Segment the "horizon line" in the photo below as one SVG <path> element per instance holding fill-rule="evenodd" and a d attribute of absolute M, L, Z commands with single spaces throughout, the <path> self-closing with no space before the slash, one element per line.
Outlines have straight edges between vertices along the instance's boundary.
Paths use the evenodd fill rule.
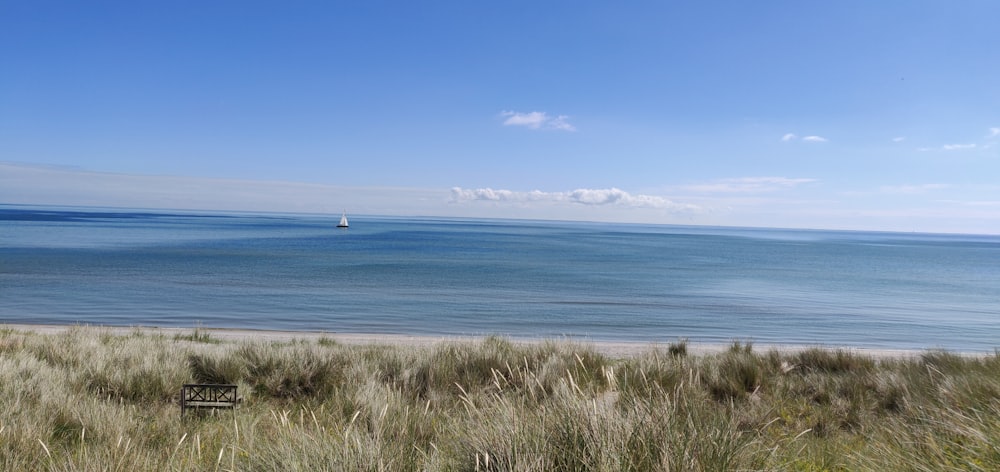
<path fill-rule="evenodd" d="M 939 236 L 957 236 L 1000 237 L 1000 233 L 973 233 L 934 231 L 904 231 L 842 228 L 798 227 L 669 223 L 643 222 L 625 222 L 553 218 L 507 217 L 484 217 L 453 215 L 398 215 L 379 213 L 346 213 L 353 218 L 369 218 L 425 220 L 503 221 L 537 223 L 565 223 L 602 226 L 617 225 L 641 227 L 672 227 L 696 229 L 713 229 L 767 231 L 864 233 Z M 23 207 L 107 210 L 124 212 L 143 212 L 172 214 L 176 216 L 191 214 L 223 216 L 234 215 L 288 216 L 336 217 L 336 213 L 293 211 L 245 210 L 154 207 L 146 207 L 29 203 L 12 203 L 0 202 L 0 207 Z"/>

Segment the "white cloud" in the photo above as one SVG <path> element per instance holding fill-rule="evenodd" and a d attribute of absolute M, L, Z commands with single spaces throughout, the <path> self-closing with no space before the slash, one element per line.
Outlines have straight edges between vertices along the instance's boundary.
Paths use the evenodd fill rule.
<path fill-rule="evenodd" d="M 608 189 L 578 189 L 568 193 L 569 201 L 587 205 L 592 205 L 623 204 L 629 206 L 649 207 L 660 208 L 669 206 L 672 202 L 661 197 L 642 195 L 632 195 L 626 192 L 616 188 Z"/>
<path fill-rule="evenodd" d="M 542 112 L 518 113 L 510 111 L 501 112 L 501 116 L 507 117 L 503 124 L 507 126 L 525 126 L 532 129 L 539 129 L 546 120 L 548 119 L 546 114 Z"/>
<path fill-rule="evenodd" d="M 708 183 L 692 185 L 682 187 L 683 190 L 704 193 L 765 193 L 790 188 L 809 183 L 816 182 L 816 179 L 806 178 L 766 177 L 746 177 L 740 178 L 723 179 Z"/>
<path fill-rule="evenodd" d="M 522 126 L 531 129 L 548 129 L 573 132 L 577 129 L 568 122 L 568 116 L 564 115 L 559 115 L 555 117 L 551 117 L 545 112 L 540 112 L 536 111 L 525 113 L 510 111 L 503 111 L 500 116 L 505 117 L 503 125 L 508 126 Z"/>
<path fill-rule="evenodd" d="M 1000 137 L 1000 127 L 993 127 L 989 129 L 989 133 L 986 138 L 991 138 Z"/>
<path fill-rule="evenodd" d="M 892 139 L 893 142 L 898 143 L 905 141 L 906 138 L 904 137 L 896 137 Z"/>
<path fill-rule="evenodd" d="M 511 202 L 526 203 L 538 202 L 543 203 L 565 203 L 592 206 L 599 206 L 612 205 L 626 207 L 667 209 L 673 211 L 696 211 L 700 208 L 694 205 L 680 204 L 659 196 L 645 195 L 633 195 L 627 192 L 616 188 L 600 189 L 578 189 L 567 192 L 545 192 L 537 190 L 526 192 L 487 188 L 469 189 L 455 187 L 451 189 L 451 201 L 456 203 L 474 201 Z"/>
<path fill-rule="evenodd" d="M 942 146 L 942 149 L 947 151 L 960 150 L 973 149 L 978 146 L 974 143 L 969 144 L 947 144 Z"/>
<path fill-rule="evenodd" d="M 548 126 L 554 129 L 573 132 L 576 131 L 576 128 L 568 122 L 568 116 L 564 115 L 560 115 L 555 118 L 549 121 Z"/>
<path fill-rule="evenodd" d="M 451 188 L 452 200 L 459 201 L 475 200 L 496 201 L 509 201 L 532 200 L 525 196 L 534 194 L 519 194 L 509 190 L 495 190 L 490 188 L 478 189 L 465 189 L 458 187 Z"/>
<path fill-rule="evenodd" d="M 827 142 L 828 140 L 824 137 L 813 135 L 801 137 L 801 141 L 808 142 Z M 792 133 L 788 133 L 783 135 L 781 139 L 784 142 L 788 142 L 795 141 L 800 139 L 796 134 Z"/>

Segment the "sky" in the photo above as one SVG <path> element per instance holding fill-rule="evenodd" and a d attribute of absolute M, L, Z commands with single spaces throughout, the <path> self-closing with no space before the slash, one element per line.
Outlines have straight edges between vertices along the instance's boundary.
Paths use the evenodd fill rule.
<path fill-rule="evenodd" d="M 515 218 L 702 225 L 1000 234 L 1000 1 L 629 1 L 584 1 L 146 2 L 0 1 L 0 204 L 25 204 L 349 214 Z"/>

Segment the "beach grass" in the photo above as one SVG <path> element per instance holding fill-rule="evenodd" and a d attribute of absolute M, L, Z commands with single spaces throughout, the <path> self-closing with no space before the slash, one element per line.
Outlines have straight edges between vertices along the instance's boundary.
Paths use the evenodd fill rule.
<path fill-rule="evenodd" d="M 607 356 L 587 345 L 564 342 L 517 344 L 495 336 L 475 342 L 443 342 L 430 346 L 350 345 L 329 339 L 271 342 L 216 339 L 203 332 L 171 337 L 146 333 L 112 334 L 98 328 L 77 327 L 55 334 L 0 330 L 0 470 L 244 470 L 499 471 L 792 470 L 803 471 L 904 470 L 1000 470 L 1000 354 L 969 356 L 930 350 L 919 356 L 877 359 L 846 350 L 756 351 L 751 343 L 735 342 L 723 352 L 691 356 L 685 340 L 621 359 Z M 236 383 L 243 400 L 237 409 L 182 416 L 176 399 L 182 383 Z"/>

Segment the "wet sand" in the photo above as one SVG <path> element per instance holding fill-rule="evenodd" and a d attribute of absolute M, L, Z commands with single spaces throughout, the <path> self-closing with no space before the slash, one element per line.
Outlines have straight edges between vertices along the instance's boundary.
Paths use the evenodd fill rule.
<path fill-rule="evenodd" d="M 280 341 L 329 339 L 341 344 L 356 345 L 374 344 L 400 346 L 431 347 L 438 344 L 454 342 L 479 342 L 487 336 L 442 336 L 359 333 L 345 333 L 318 331 L 292 331 L 198 328 L 199 331 L 219 340 L 235 342 L 246 341 Z M 82 327 L 118 335 L 126 335 L 137 331 L 150 335 L 161 335 L 169 337 L 192 334 L 195 330 L 191 328 L 155 327 L 137 326 L 129 327 L 81 325 L 2 324 L 4 329 L 42 334 L 58 334 L 75 327 Z M 571 343 L 586 346 L 611 357 L 631 357 L 657 349 L 666 350 L 670 342 L 657 343 L 618 341 L 598 341 L 576 338 L 557 338 L 535 339 L 506 338 L 516 344 L 530 344 L 548 341 Z M 788 354 L 811 348 L 835 350 L 839 349 L 876 358 L 902 358 L 920 355 L 925 350 L 879 349 L 829 345 L 762 344 L 754 343 L 752 348 L 757 352 L 765 352 L 774 349 Z M 731 344 L 718 344 L 687 342 L 687 352 L 692 355 L 703 355 L 724 352 Z"/>

